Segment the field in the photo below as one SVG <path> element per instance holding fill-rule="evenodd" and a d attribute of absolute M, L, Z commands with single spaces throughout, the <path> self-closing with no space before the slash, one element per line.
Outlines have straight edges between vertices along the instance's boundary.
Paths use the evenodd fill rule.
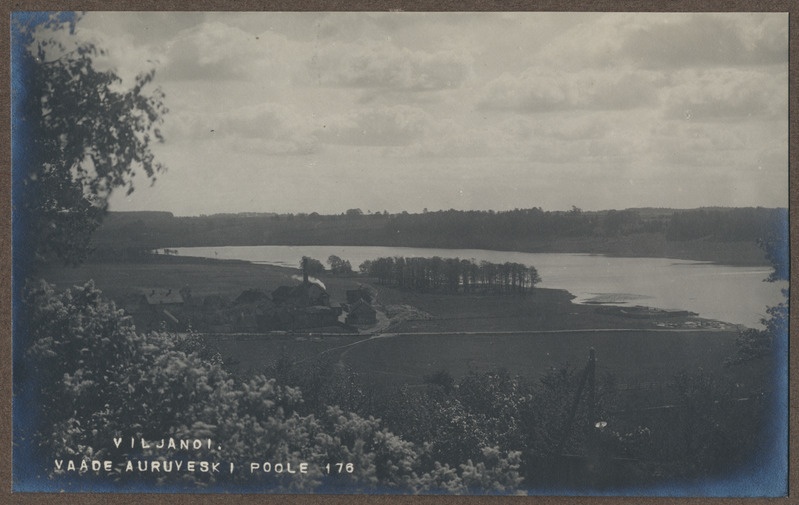
<path fill-rule="evenodd" d="M 354 337 L 274 337 L 247 339 L 218 337 L 209 339 L 241 370 L 259 370 L 285 355 L 298 363 L 325 355 L 348 365 L 367 382 L 394 385 L 402 383 L 420 383 L 435 372 L 445 370 L 457 378 L 471 371 L 481 372 L 507 370 L 512 374 L 535 378 L 554 368 L 565 366 L 581 368 L 585 365 L 590 347 L 596 349 L 598 374 L 611 373 L 621 384 L 668 383 L 677 372 L 702 370 L 712 373 L 727 373 L 722 365 L 724 358 L 734 353 L 736 333 L 728 331 L 610 331 L 602 332 L 577 330 L 564 332 L 442 335 L 438 334 L 403 334 L 365 339 Z"/>
<path fill-rule="evenodd" d="M 361 277 L 322 277 L 334 302 L 344 301 L 345 291 L 366 282 L 377 291 L 377 306 L 395 316 L 391 327 L 381 336 L 359 335 L 325 336 L 307 334 L 233 335 L 206 335 L 206 339 L 236 371 L 260 371 L 282 358 L 294 363 L 310 362 L 322 356 L 349 365 L 363 380 L 379 384 L 421 383 L 425 376 L 444 369 L 457 378 L 470 371 L 505 370 L 533 378 L 555 367 L 566 365 L 581 369 L 587 359 L 589 347 L 597 349 L 598 373 L 611 373 L 623 384 L 668 382 L 676 372 L 701 368 L 708 372 L 729 373 L 722 365 L 724 359 L 734 353 L 737 328 L 721 323 L 702 320 L 685 313 L 673 314 L 642 309 L 626 315 L 609 307 L 571 304 L 571 296 L 566 291 L 537 289 L 527 296 L 423 294 L 383 287 Z M 256 288 L 269 292 L 282 284 L 293 284 L 297 270 L 231 261 L 198 260 L 185 258 L 160 258 L 153 262 L 87 264 L 77 268 L 53 268 L 40 274 L 61 289 L 90 279 L 113 300 L 141 287 L 190 287 L 194 296 L 220 294 L 234 299 L 243 289 Z"/>
<path fill-rule="evenodd" d="M 62 289 L 93 279 L 98 288 L 111 299 L 117 300 L 139 289 L 154 288 L 168 288 L 179 289 L 184 286 L 190 287 L 193 295 L 202 297 L 213 294 L 235 297 L 245 289 L 273 287 L 293 282 L 290 275 L 298 273 L 291 269 L 272 267 L 265 267 L 244 262 L 206 260 L 190 258 L 162 257 L 150 261 L 134 262 L 109 262 L 87 263 L 74 267 L 49 266 L 36 274 L 42 278 Z"/>

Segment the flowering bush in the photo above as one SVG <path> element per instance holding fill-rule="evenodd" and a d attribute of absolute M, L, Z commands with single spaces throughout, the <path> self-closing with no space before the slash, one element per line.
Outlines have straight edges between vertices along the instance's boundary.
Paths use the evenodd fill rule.
<path fill-rule="evenodd" d="M 25 301 L 29 342 L 29 375 L 37 384 L 35 439 L 44 462 L 58 459 L 78 461 L 105 460 L 138 462 L 185 462 L 199 460 L 220 462 L 225 471 L 200 473 L 127 472 L 123 466 L 115 466 L 111 476 L 122 483 L 140 482 L 188 487 L 211 486 L 227 481 L 251 489 L 274 491 L 344 490 L 458 493 L 465 490 L 510 493 L 520 485 L 519 454 L 487 446 L 473 416 L 469 416 L 457 402 L 435 414 L 449 419 L 450 436 L 429 443 L 415 444 L 391 432 L 379 418 L 359 415 L 335 405 L 305 409 L 302 391 L 261 375 L 239 378 L 226 371 L 218 356 L 207 351 L 200 339 L 190 334 L 138 333 L 123 312 L 104 299 L 91 282 L 60 293 L 44 282 L 29 287 Z M 435 459 L 451 451 L 469 433 L 478 434 L 463 465 L 441 464 Z M 248 463 L 279 462 L 297 470 L 301 462 L 307 463 L 306 473 L 251 471 Z M 157 447 L 158 441 L 169 439 L 214 441 L 197 448 Z M 71 479 L 62 468 L 42 468 L 55 479 Z M 236 472 L 226 471 L 231 461 L 240 467 Z"/>

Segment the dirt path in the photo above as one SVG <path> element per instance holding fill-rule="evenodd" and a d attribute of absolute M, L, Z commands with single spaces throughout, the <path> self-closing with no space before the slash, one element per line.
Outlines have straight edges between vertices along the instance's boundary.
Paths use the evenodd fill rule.
<path fill-rule="evenodd" d="M 562 334 L 611 333 L 694 333 L 700 332 L 707 333 L 722 333 L 729 330 L 714 328 L 649 328 L 645 329 L 623 328 L 594 328 L 591 329 L 530 330 L 508 331 L 484 331 L 466 332 L 462 331 L 448 332 L 415 332 L 393 333 L 377 333 L 358 341 L 328 349 L 322 352 L 295 362 L 295 364 L 310 361 L 335 352 L 340 351 L 339 360 L 343 359 L 352 348 L 375 340 L 396 338 L 425 336 L 426 337 L 471 336 L 484 336 L 488 337 L 501 336 L 543 335 Z"/>

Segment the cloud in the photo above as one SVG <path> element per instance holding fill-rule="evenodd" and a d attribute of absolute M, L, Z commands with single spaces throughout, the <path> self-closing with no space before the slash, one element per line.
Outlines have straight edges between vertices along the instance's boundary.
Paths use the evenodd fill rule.
<path fill-rule="evenodd" d="M 695 121 L 713 121 L 735 119 L 757 118 L 780 119 L 787 120 L 788 103 L 787 68 L 774 73 L 734 68 L 695 70 L 682 71 L 672 76 L 675 83 L 668 91 L 664 100 L 665 108 L 664 117 L 671 119 L 683 119 Z"/>
<path fill-rule="evenodd" d="M 268 31 L 256 35 L 237 27 L 214 21 L 204 23 L 179 33 L 166 46 L 164 70 L 161 77 L 167 80 L 185 81 L 254 80 L 266 76 L 275 80 L 288 80 L 286 69 L 289 59 L 296 55 L 296 45 L 291 45 L 285 37 Z"/>
<path fill-rule="evenodd" d="M 651 148 L 647 153 L 654 166 L 666 166 L 670 169 L 678 167 L 716 167 L 722 170 L 734 170 L 742 168 L 753 170 L 759 166 L 764 172 L 769 174 L 767 180 L 781 180 L 780 173 L 787 176 L 787 166 L 788 144 L 784 126 L 775 125 L 773 121 L 760 121 L 723 123 L 698 122 L 682 119 L 661 121 L 652 126 L 649 132 Z"/>
<path fill-rule="evenodd" d="M 310 175 L 304 184 L 317 186 L 321 195 L 345 195 L 364 209 L 477 205 L 487 208 L 530 204 L 614 206 L 621 200 L 642 206 L 667 197 L 682 205 L 704 205 L 714 202 L 739 203 L 719 190 L 735 184 L 786 192 L 788 120 L 787 14 L 580 13 L 228 13 L 125 15 L 91 13 L 78 29 L 92 30 L 111 54 L 106 64 L 129 74 L 149 60 L 159 65 L 155 78 L 167 95 L 163 152 L 171 171 L 158 186 L 175 179 L 175 194 L 196 194 L 195 213 L 223 193 L 232 202 L 245 185 L 253 207 L 305 211 L 284 189 L 295 187 L 297 170 Z M 313 198 L 319 212 L 337 206 L 342 197 Z M 565 189 L 576 187 L 586 201 L 559 202 Z M 783 196 L 745 200 L 765 205 L 786 200 Z M 372 200 L 363 198 L 376 187 L 382 188 Z M 432 184 L 419 189 L 418 177 Z"/>
<path fill-rule="evenodd" d="M 386 43 L 365 42 L 357 44 L 332 44 L 318 50 L 307 63 L 307 68 L 314 80 L 323 86 L 363 88 L 382 88 L 411 91 L 426 91 L 460 87 L 471 75 L 472 58 L 464 51 L 450 50 L 432 52 L 416 51 Z"/>
<path fill-rule="evenodd" d="M 178 14 L 166 11 L 162 12 L 147 11 L 127 12 L 120 12 L 88 11 L 80 23 L 79 27 L 92 27 L 117 36 L 131 37 L 131 43 L 126 47 L 139 46 L 159 46 L 174 37 L 176 33 L 202 23 L 207 14 L 202 12 L 182 12 Z"/>
<path fill-rule="evenodd" d="M 264 103 L 251 107 L 247 107 L 234 111 L 225 117 L 220 126 L 222 133 L 237 139 L 242 139 L 271 153 L 296 154 L 308 154 L 319 150 L 319 141 L 314 131 L 316 126 L 291 108 L 279 104 L 269 103 Z"/>
<path fill-rule="evenodd" d="M 334 144 L 369 146 L 396 146 L 407 145 L 424 136 L 429 132 L 433 118 L 423 110 L 417 107 L 401 105 L 368 108 L 342 116 L 335 116 L 328 118 L 323 126 L 323 139 L 327 142 Z"/>
<path fill-rule="evenodd" d="M 632 128 L 622 130 L 611 125 L 623 112 L 606 119 L 607 114 L 603 112 L 565 119 L 550 116 L 545 120 L 523 115 L 511 115 L 497 122 L 493 121 L 470 123 L 449 119 L 431 121 L 424 135 L 409 144 L 387 148 L 382 151 L 383 156 L 402 158 L 437 158 L 443 161 L 450 159 L 463 163 L 464 158 L 481 158 L 493 160 L 498 166 L 509 162 L 562 164 L 595 161 L 606 162 L 610 160 L 624 165 L 647 148 L 645 139 Z"/>
<path fill-rule="evenodd" d="M 214 144 L 219 148 L 267 154 L 311 154 L 319 151 L 321 147 L 316 131 L 316 125 L 290 107 L 273 103 L 263 103 L 250 106 L 214 113 L 196 110 L 184 111 L 168 121 L 167 138 L 175 138 L 189 143 L 202 142 L 206 144 Z"/>
<path fill-rule="evenodd" d="M 602 15 L 574 15 L 570 18 L 581 20 L 558 35 L 553 36 L 537 56 L 544 64 L 573 70 L 585 68 L 617 68 L 621 66 L 633 66 L 643 69 L 659 69 L 668 70 L 681 68 L 719 66 L 759 66 L 788 63 L 788 18 L 786 13 L 610 13 Z"/>
<path fill-rule="evenodd" d="M 594 140 L 606 137 L 612 129 L 612 119 L 606 114 L 600 111 L 599 113 L 581 114 L 575 117 L 549 118 L 543 121 L 538 120 L 533 122 L 529 116 L 516 116 L 505 121 L 505 124 L 528 124 L 529 136 L 570 141 L 577 140 Z"/>
<path fill-rule="evenodd" d="M 140 37 L 133 31 L 121 30 L 111 36 L 108 32 L 108 27 L 101 24 L 106 22 L 115 27 L 119 24 L 119 17 L 109 13 L 107 18 L 91 12 L 85 20 L 81 20 L 76 31 L 76 38 L 72 37 L 65 32 L 58 34 L 68 48 L 75 44 L 86 42 L 93 44 L 103 51 L 93 57 L 93 63 L 96 69 L 103 71 L 112 71 L 123 80 L 123 85 L 127 87 L 133 86 L 136 76 L 154 69 L 161 69 L 163 60 L 160 48 L 150 45 L 137 43 Z"/>
<path fill-rule="evenodd" d="M 787 15 L 774 14 L 764 15 L 752 13 L 747 15 L 735 14 L 693 14 L 670 18 L 640 27 L 631 32 L 620 49 L 622 55 L 644 68 L 675 68 L 695 66 L 736 65 L 764 65 L 787 63 L 788 49 Z"/>
<path fill-rule="evenodd" d="M 562 111 L 567 110 L 621 110 L 654 105 L 657 101 L 656 86 L 660 78 L 652 73 L 627 70 L 607 71 L 585 70 L 573 72 L 568 72 L 547 67 L 532 67 L 517 76 L 507 73 L 490 82 L 478 103 L 479 108 L 490 110 L 508 110 L 522 113 Z"/>
<path fill-rule="evenodd" d="M 394 32 L 408 22 L 418 21 L 418 16 L 396 15 L 400 13 L 362 12 L 339 12 L 337 13 L 327 13 L 318 20 L 315 33 L 321 38 L 347 41 L 351 42 L 368 37 L 386 36 L 387 32 Z"/>

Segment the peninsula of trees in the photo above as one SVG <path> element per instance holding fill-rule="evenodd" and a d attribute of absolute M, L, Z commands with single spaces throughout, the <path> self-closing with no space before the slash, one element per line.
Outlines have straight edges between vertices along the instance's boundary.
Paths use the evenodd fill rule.
<path fill-rule="evenodd" d="M 364 262 L 360 267 L 362 272 L 377 279 L 380 284 L 421 291 L 433 290 L 451 293 L 461 292 L 524 293 L 532 289 L 541 280 L 535 267 L 509 262 L 500 264 L 455 258 L 442 258 L 438 257 L 428 258 L 382 257 L 374 260 Z"/>

